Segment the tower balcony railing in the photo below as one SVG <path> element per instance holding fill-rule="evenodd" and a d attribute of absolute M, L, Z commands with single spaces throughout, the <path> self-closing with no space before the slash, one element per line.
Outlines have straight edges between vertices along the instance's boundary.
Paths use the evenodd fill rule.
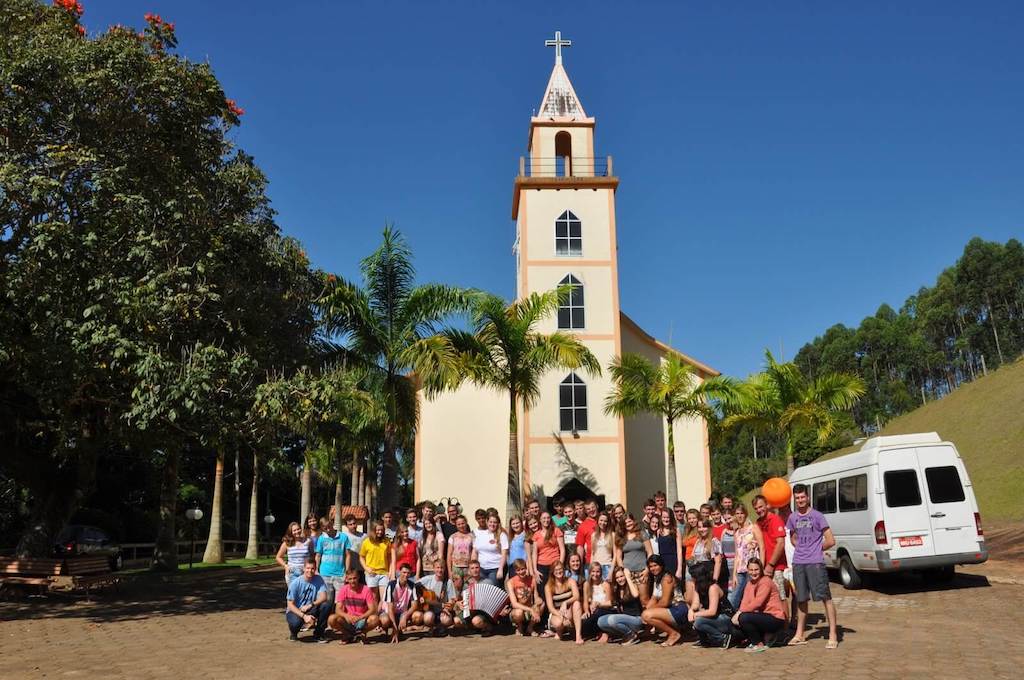
<path fill-rule="evenodd" d="M 613 165 L 612 156 L 596 157 L 568 156 L 557 156 L 555 157 L 520 157 L 519 172 L 519 177 L 552 178 L 582 178 L 613 177 Z"/>

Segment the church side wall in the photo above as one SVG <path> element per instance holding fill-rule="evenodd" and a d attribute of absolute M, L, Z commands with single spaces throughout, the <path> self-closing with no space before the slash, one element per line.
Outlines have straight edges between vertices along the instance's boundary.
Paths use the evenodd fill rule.
<path fill-rule="evenodd" d="M 680 498 L 689 507 L 697 506 L 707 501 L 711 491 L 708 481 L 706 462 L 708 461 L 705 444 L 705 431 L 703 421 L 691 418 L 675 424 L 675 435 L 677 479 L 677 488 Z M 665 431 L 667 437 L 667 425 Z"/>
<path fill-rule="evenodd" d="M 420 420 L 416 440 L 416 484 L 415 499 L 437 501 L 443 497 L 457 496 L 465 512 L 471 513 L 477 508 L 497 507 L 504 513 L 506 498 L 508 443 L 508 397 L 495 391 L 466 385 L 455 391 L 443 394 L 432 400 L 426 399 L 422 392 L 418 395 L 420 403 Z"/>
<path fill-rule="evenodd" d="M 631 504 L 636 505 L 652 495 L 655 490 L 664 490 L 667 473 L 667 424 L 661 419 L 648 416 L 627 419 L 625 425 L 627 482 Z M 679 498 L 689 507 L 703 503 L 710 493 L 707 477 L 707 454 L 704 423 L 699 420 L 690 419 L 675 423 L 674 432 L 676 456 L 676 476 Z M 660 362 L 664 356 L 664 351 L 636 333 L 630 326 L 624 324 L 622 334 L 623 352 L 636 353 L 652 361 Z"/>

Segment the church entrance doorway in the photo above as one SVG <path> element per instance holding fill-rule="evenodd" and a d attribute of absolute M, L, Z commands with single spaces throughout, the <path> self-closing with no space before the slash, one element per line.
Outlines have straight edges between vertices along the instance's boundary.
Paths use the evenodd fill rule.
<path fill-rule="evenodd" d="M 564 485 L 554 494 L 549 496 L 547 502 L 547 510 L 554 515 L 554 500 L 557 499 L 564 501 L 588 500 L 592 499 L 596 500 L 600 509 L 605 508 L 605 494 L 595 494 L 591 489 L 576 478 L 573 478 Z"/>

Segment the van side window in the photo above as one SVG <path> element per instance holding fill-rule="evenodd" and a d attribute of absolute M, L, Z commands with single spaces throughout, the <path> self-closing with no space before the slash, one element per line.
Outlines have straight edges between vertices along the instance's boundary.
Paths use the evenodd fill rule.
<path fill-rule="evenodd" d="M 839 494 L 838 503 L 840 512 L 844 512 L 864 510 L 868 508 L 867 491 L 867 474 L 862 474 L 839 479 Z"/>
<path fill-rule="evenodd" d="M 821 513 L 835 513 L 837 508 L 836 501 L 836 483 L 834 479 L 829 481 L 814 483 L 812 489 L 813 503 L 813 507 Z"/>
<path fill-rule="evenodd" d="M 906 470 L 896 470 L 886 471 L 883 476 L 886 502 L 887 507 L 905 507 L 921 505 L 921 498 L 916 470 L 911 469 Z"/>
<path fill-rule="evenodd" d="M 938 503 L 960 502 L 965 500 L 964 490 L 956 466 L 942 466 L 938 467 L 925 468 L 925 474 L 931 503 Z"/>

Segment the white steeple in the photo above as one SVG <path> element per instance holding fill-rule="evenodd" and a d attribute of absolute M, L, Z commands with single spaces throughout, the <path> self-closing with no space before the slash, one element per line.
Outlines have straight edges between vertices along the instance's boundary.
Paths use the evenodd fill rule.
<path fill-rule="evenodd" d="M 562 63 L 562 47 L 571 47 L 571 40 L 563 40 L 560 31 L 556 31 L 554 39 L 545 40 L 546 46 L 555 48 L 555 63 L 537 114 L 538 118 L 561 120 L 583 120 L 587 118 L 586 114 L 576 94 Z"/>

